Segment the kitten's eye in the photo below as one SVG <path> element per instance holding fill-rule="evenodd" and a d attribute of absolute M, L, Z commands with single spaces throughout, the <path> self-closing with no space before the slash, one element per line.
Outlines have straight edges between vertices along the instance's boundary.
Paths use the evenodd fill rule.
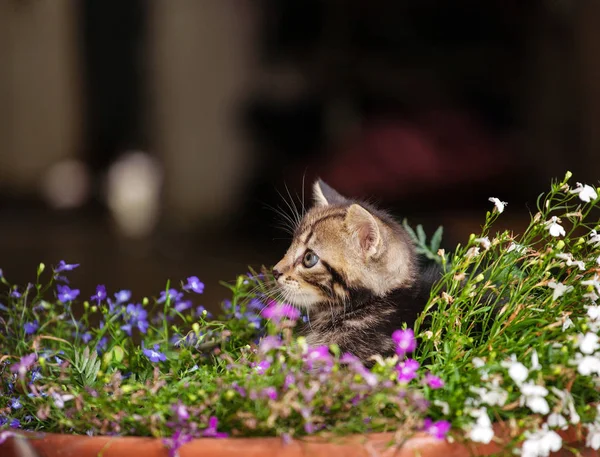
<path fill-rule="evenodd" d="M 310 251 L 306 251 L 303 258 L 303 263 L 304 267 L 309 268 L 311 268 L 317 264 L 319 260 L 319 258 L 314 252 Z"/>

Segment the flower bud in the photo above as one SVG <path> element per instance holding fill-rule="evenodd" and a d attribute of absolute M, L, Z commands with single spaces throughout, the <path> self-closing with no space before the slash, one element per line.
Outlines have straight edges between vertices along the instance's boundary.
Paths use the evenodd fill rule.
<path fill-rule="evenodd" d="M 40 276 L 43 272 L 45 269 L 45 265 L 44 263 L 40 263 L 37 270 L 37 275 Z"/>

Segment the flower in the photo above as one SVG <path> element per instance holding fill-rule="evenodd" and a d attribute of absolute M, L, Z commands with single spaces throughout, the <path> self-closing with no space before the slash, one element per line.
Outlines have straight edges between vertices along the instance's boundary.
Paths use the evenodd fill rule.
<path fill-rule="evenodd" d="M 14 298 L 20 298 L 22 295 L 18 290 L 16 287 L 15 289 L 11 291 L 10 296 Z"/>
<path fill-rule="evenodd" d="M 264 360 L 254 365 L 255 370 L 258 374 L 262 375 L 263 374 L 268 370 L 271 365 L 271 364 L 268 360 Z"/>
<path fill-rule="evenodd" d="M 76 299 L 80 292 L 78 289 L 71 289 L 66 285 L 57 285 L 58 299 L 61 303 L 66 303 L 72 301 Z"/>
<path fill-rule="evenodd" d="M 600 295 L 600 282 L 598 274 L 595 274 L 593 278 L 588 280 L 581 281 L 580 284 L 584 286 L 592 286 Z"/>
<path fill-rule="evenodd" d="M 73 395 L 67 394 L 62 395 L 58 393 L 55 392 L 51 394 L 54 401 L 55 406 L 60 409 L 64 408 L 65 402 L 71 400 L 75 398 Z"/>
<path fill-rule="evenodd" d="M 180 421 L 186 421 L 190 416 L 188 411 L 186 407 L 183 403 L 179 402 L 175 404 L 173 408 L 177 416 Z"/>
<path fill-rule="evenodd" d="M 183 298 L 183 294 L 175 289 L 170 289 L 165 291 L 165 290 L 161 291 L 159 298 L 157 301 L 158 305 L 159 304 L 165 303 L 168 299 L 169 302 L 177 302 Z"/>
<path fill-rule="evenodd" d="M 495 207 L 495 208 L 498 212 L 500 214 L 504 211 L 505 207 L 506 205 L 507 207 L 507 202 L 504 202 L 495 197 L 490 197 L 488 200 L 493 203 L 494 203 Z"/>
<path fill-rule="evenodd" d="M 577 370 L 580 374 L 584 376 L 588 376 L 594 373 L 600 376 L 600 357 L 592 356 L 591 355 L 583 356 L 577 353 L 575 360 L 571 362 L 577 365 Z"/>
<path fill-rule="evenodd" d="M 35 362 L 37 359 L 37 354 L 35 353 L 34 353 L 21 357 L 20 361 L 10 366 L 10 371 L 18 373 L 19 377 L 22 379 L 30 368 Z"/>
<path fill-rule="evenodd" d="M 189 300 L 183 300 L 185 301 L 181 301 L 175 304 L 174 309 L 178 312 L 182 312 L 192 307 L 192 302 Z"/>
<path fill-rule="evenodd" d="M 39 324 L 37 320 L 34 321 L 25 323 L 23 327 L 24 329 L 25 334 L 28 335 L 35 333 L 38 329 L 39 328 Z"/>
<path fill-rule="evenodd" d="M 260 341 L 259 346 L 259 351 L 262 353 L 266 353 L 274 349 L 276 349 L 282 346 L 282 341 L 279 337 L 273 336 L 266 336 Z"/>
<path fill-rule="evenodd" d="M 185 444 L 189 442 L 193 439 L 192 435 L 188 434 L 183 431 L 178 429 L 173 434 L 171 437 L 163 439 L 163 443 L 168 449 L 169 457 L 174 457 L 178 456 L 178 449 Z"/>
<path fill-rule="evenodd" d="M 494 405 L 502 406 L 505 404 L 508 398 L 508 392 L 500 387 L 497 380 L 494 380 L 489 386 L 489 388 L 480 387 L 480 388 L 472 386 L 470 388 L 471 391 L 479 396 L 479 401 L 484 404 L 491 406 L 496 406 Z"/>
<path fill-rule="evenodd" d="M 560 282 L 557 282 L 551 281 L 549 282 L 548 283 L 548 287 L 552 289 L 554 289 L 553 296 L 553 301 L 555 301 L 565 293 L 570 291 L 574 288 L 571 286 L 566 286 Z"/>
<path fill-rule="evenodd" d="M 129 318 L 126 325 L 122 325 L 121 329 L 131 336 L 133 327 L 136 326 L 142 333 L 146 333 L 149 325 L 147 319 L 148 314 L 141 304 L 130 304 L 126 307 L 125 311 Z"/>
<path fill-rule="evenodd" d="M 211 416 L 209 419 L 208 427 L 203 431 L 203 436 L 206 437 L 223 438 L 228 436 L 228 434 L 227 433 L 219 432 L 217 430 L 218 424 L 218 420 L 215 416 Z"/>
<path fill-rule="evenodd" d="M 152 363 L 156 363 L 160 361 L 166 361 L 167 359 L 165 354 L 160 352 L 159 349 L 159 345 L 155 344 L 153 348 L 154 349 L 143 348 L 143 353 Z"/>
<path fill-rule="evenodd" d="M 547 457 L 551 451 L 555 452 L 561 449 L 562 445 L 562 438 L 556 432 L 549 430 L 545 425 L 543 429 L 534 433 L 529 432 L 525 432 L 526 440 L 523 442 L 521 452 L 521 457 Z"/>
<path fill-rule="evenodd" d="M 565 417 L 562 415 L 558 413 L 551 413 L 547 418 L 547 423 L 549 427 L 558 428 L 564 430 L 568 428 L 568 423 Z"/>
<path fill-rule="evenodd" d="M 80 266 L 78 265 L 80 264 L 66 264 L 64 260 L 61 260 L 58 265 L 54 270 L 55 273 L 59 273 L 65 271 L 71 271 Z"/>
<path fill-rule="evenodd" d="M 586 270 L 585 263 L 586 262 L 580 261 L 575 261 L 571 253 L 557 253 L 556 257 L 566 262 L 567 266 L 571 266 L 575 265 L 582 271 Z"/>
<path fill-rule="evenodd" d="M 451 427 L 450 422 L 443 420 L 438 421 L 434 422 L 429 418 L 424 418 L 424 431 L 438 439 L 445 439 L 445 438 Z"/>
<path fill-rule="evenodd" d="M 391 338 L 396 344 L 396 351 L 398 355 L 403 356 L 407 353 L 414 351 L 416 348 L 416 341 L 413 329 L 408 329 L 406 330 L 397 330 L 393 332 Z"/>
<path fill-rule="evenodd" d="M 116 300 L 116 304 L 122 304 L 130 300 L 132 294 L 131 291 L 127 290 L 120 290 L 114 294 Z"/>
<path fill-rule="evenodd" d="M 584 354 L 588 355 L 593 354 L 596 350 L 600 348 L 599 338 L 596 334 L 588 331 L 585 335 L 581 334 L 578 335 L 578 346 L 580 351 Z"/>
<path fill-rule="evenodd" d="M 10 407 L 15 410 L 22 408 L 22 405 L 19 398 L 14 398 L 10 400 Z"/>
<path fill-rule="evenodd" d="M 261 315 L 267 319 L 271 319 L 276 322 L 278 322 L 285 318 L 295 321 L 300 317 L 300 311 L 293 306 L 289 304 L 280 304 L 273 301 L 270 301 L 269 305 L 262 310 Z"/>
<path fill-rule="evenodd" d="M 104 285 L 98 285 L 96 288 L 96 293 L 89 299 L 95 301 L 96 301 L 98 305 L 99 303 L 107 297 L 106 289 Z"/>
<path fill-rule="evenodd" d="M 486 444 L 490 443 L 494 436 L 494 432 L 489 416 L 488 416 L 486 408 L 482 408 L 477 410 L 472 411 L 471 414 L 477 418 L 475 425 L 470 429 L 467 435 L 472 441 Z"/>
<path fill-rule="evenodd" d="M 491 241 L 490 243 L 489 237 L 485 236 L 487 237 L 477 238 L 473 240 L 478 243 L 482 246 L 484 250 L 488 250 L 491 246 Z"/>
<path fill-rule="evenodd" d="M 309 369 L 313 369 L 316 364 L 321 364 L 328 368 L 330 368 L 333 364 L 333 359 L 329 351 L 329 347 L 325 345 L 313 347 L 308 348 L 304 358 Z"/>
<path fill-rule="evenodd" d="M 419 362 L 413 359 L 406 359 L 398 364 L 396 368 L 398 375 L 398 381 L 401 382 L 406 383 L 414 379 L 417 375 L 416 373 L 419 368 Z"/>
<path fill-rule="evenodd" d="M 590 234 L 589 235 L 589 239 L 586 244 L 592 244 L 594 248 L 599 247 L 600 245 L 600 234 L 595 230 L 591 230 Z"/>
<path fill-rule="evenodd" d="M 502 362 L 502 366 L 508 369 L 508 373 L 512 380 L 518 385 L 525 381 L 528 377 L 529 373 L 528 369 L 520 362 L 516 361 L 516 356 L 517 355 L 513 354 L 510 361 Z"/>
<path fill-rule="evenodd" d="M 540 370 L 542 367 L 539 362 L 539 357 L 536 350 L 534 348 L 531 355 L 531 370 Z"/>
<path fill-rule="evenodd" d="M 588 431 L 586 438 L 586 446 L 591 448 L 594 450 L 600 450 L 600 421 L 597 420 L 593 423 L 585 425 Z M 0 444 L 1 442 L 1 434 L 0 437 Z"/>
<path fill-rule="evenodd" d="M 525 251 L 526 251 L 527 247 L 523 245 L 513 242 L 511 242 L 511 243 L 507 249 L 507 252 L 511 252 L 514 251 L 520 254 L 521 253 Z"/>
<path fill-rule="evenodd" d="M 526 405 L 533 413 L 548 414 L 549 412 L 549 405 L 545 398 L 548 394 L 548 390 L 542 386 L 536 385 L 531 382 L 522 385 L 520 388 L 522 395 L 520 399 L 520 406 Z"/>
<path fill-rule="evenodd" d="M 551 236 L 556 237 L 561 236 L 565 236 L 566 234 L 565 230 L 560 224 L 560 220 L 557 216 L 553 216 L 550 220 L 545 222 L 545 224 Z"/>
<path fill-rule="evenodd" d="M 187 278 L 187 282 L 183 287 L 184 290 L 188 291 L 192 291 L 198 294 L 202 294 L 204 290 L 205 284 L 200 281 L 198 277 L 194 276 L 192 276 Z"/>
<path fill-rule="evenodd" d="M 571 193 L 577 193 L 580 199 L 584 202 L 588 203 L 593 200 L 597 200 L 598 196 L 595 189 L 588 185 L 583 185 L 578 182 L 576 183 L 577 187 L 569 192 Z"/>
<path fill-rule="evenodd" d="M 564 321 L 562 326 L 562 330 L 563 332 L 574 325 L 573 321 L 567 316 Z"/>
<path fill-rule="evenodd" d="M 438 389 L 444 387 L 445 383 L 442 379 L 430 373 L 427 373 L 424 378 L 424 383 L 428 385 L 431 389 Z"/>
<path fill-rule="evenodd" d="M 591 306 L 587 306 L 587 314 L 590 319 L 594 321 L 600 319 L 600 305 L 595 305 Z"/>

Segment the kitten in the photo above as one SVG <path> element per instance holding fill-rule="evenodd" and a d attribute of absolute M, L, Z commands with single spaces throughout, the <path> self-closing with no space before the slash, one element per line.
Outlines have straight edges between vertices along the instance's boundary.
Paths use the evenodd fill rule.
<path fill-rule="evenodd" d="M 345 198 L 321 180 L 316 180 L 313 189 L 315 205 L 302 218 L 295 231 L 292 243 L 284 257 L 275 265 L 273 272 L 279 291 L 286 302 L 307 309 L 309 321 L 303 330 L 310 345 L 329 345 L 335 342 L 343 352 L 351 352 L 368 365 L 372 365 L 371 356 L 378 354 L 385 356 L 392 355 L 396 349 L 390 335 L 404 323 L 410 328 L 428 300 L 431 287 L 440 274 L 439 268 L 425 268 L 421 265 L 410 237 L 400 224 L 387 214 L 365 203 Z"/>

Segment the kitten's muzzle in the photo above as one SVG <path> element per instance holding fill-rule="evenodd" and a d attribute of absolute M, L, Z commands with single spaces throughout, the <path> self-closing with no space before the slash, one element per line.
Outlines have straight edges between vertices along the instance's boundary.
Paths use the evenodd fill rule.
<path fill-rule="evenodd" d="M 275 279 L 276 280 L 277 280 L 284 274 L 275 268 L 274 267 L 272 271 Z"/>

